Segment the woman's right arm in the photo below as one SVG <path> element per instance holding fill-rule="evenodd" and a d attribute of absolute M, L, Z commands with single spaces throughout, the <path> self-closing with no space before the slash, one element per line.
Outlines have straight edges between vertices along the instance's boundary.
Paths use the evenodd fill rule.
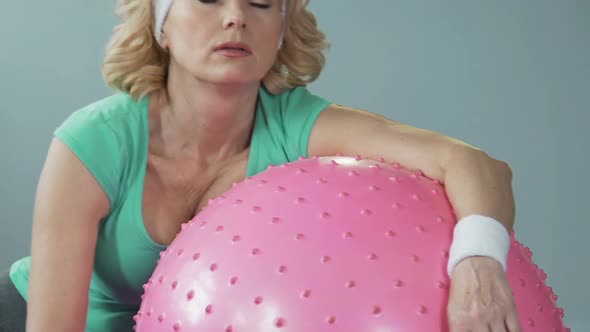
<path fill-rule="evenodd" d="M 54 138 L 50 145 L 45 163 L 40 176 L 36 194 L 33 220 L 30 273 L 27 315 L 27 332 L 55 331 L 64 332 L 81 332 L 85 330 L 88 302 L 89 285 L 93 268 L 99 221 L 109 212 L 110 202 L 102 188 L 84 165 L 65 144 Z"/>

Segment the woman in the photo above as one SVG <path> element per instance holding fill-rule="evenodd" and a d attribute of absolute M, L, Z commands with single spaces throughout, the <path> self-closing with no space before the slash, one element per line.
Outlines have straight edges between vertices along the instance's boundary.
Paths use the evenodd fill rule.
<path fill-rule="evenodd" d="M 142 287 L 155 267 L 158 255 L 175 237 L 182 223 L 192 218 L 209 200 L 229 189 L 232 183 L 265 170 L 268 165 L 289 162 L 301 156 L 346 154 L 378 157 L 423 171 L 427 176 L 443 181 L 459 221 L 450 253 L 449 270 L 452 280 L 448 311 L 450 331 L 520 331 L 512 295 L 504 274 L 509 232 L 515 220 L 510 167 L 475 148 L 450 137 L 398 123 L 371 113 L 334 104 L 308 92 L 305 85 L 317 78 L 324 64 L 325 39 L 303 0 L 123 0 L 118 8 L 125 20 L 116 29 L 108 48 L 104 66 L 105 80 L 120 92 L 74 112 L 55 132 L 39 182 L 35 205 L 31 256 L 14 263 L 9 278 L 4 276 L 2 294 L 5 304 L 0 315 L 5 331 L 23 330 L 26 321 L 27 331 L 130 331 L 141 300 Z"/>

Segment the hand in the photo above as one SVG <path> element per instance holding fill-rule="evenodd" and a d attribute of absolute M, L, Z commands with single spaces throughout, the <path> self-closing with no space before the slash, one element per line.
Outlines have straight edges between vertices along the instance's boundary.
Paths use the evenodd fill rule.
<path fill-rule="evenodd" d="M 501 265 L 496 260 L 486 257 L 468 257 L 455 266 L 451 276 L 450 296 L 447 310 L 450 332 L 522 332 L 511 289 Z"/>

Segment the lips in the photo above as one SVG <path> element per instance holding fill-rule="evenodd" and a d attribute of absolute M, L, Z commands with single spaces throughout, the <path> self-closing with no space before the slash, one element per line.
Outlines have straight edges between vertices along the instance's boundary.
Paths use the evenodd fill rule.
<path fill-rule="evenodd" d="M 214 51 L 219 51 L 236 52 L 240 52 L 244 54 L 251 54 L 252 52 L 250 48 L 247 44 L 239 42 L 227 42 L 229 43 L 224 43 L 215 47 Z"/>

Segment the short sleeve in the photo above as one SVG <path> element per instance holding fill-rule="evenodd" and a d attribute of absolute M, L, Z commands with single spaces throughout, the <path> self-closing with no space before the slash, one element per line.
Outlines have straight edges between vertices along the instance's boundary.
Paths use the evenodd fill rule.
<path fill-rule="evenodd" d="M 281 96 L 281 105 L 280 109 L 285 137 L 285 144 L 284 148 L 290 160 L 294 160 L 302 156 L 308 158 L 308 145 L 311 132 L 314 125 L 318 117 L 325 108 L 329 106 L 331 102 L 310 92 L 306 87 L 297 87 Z"/>
<path fill-rule="evenodd" d="M 94 108 L 84 108 L 73 113 L 54 131 L 54 135 L 70 148 L 93 175 L 108 197 L 112 207 L 117 199 L 119 184 L 121 176 L 122 168 L 123 153 L 122 149 L 123 145 L 117 134 L 111 127 L 107 118 L 98 110 Z"/>

